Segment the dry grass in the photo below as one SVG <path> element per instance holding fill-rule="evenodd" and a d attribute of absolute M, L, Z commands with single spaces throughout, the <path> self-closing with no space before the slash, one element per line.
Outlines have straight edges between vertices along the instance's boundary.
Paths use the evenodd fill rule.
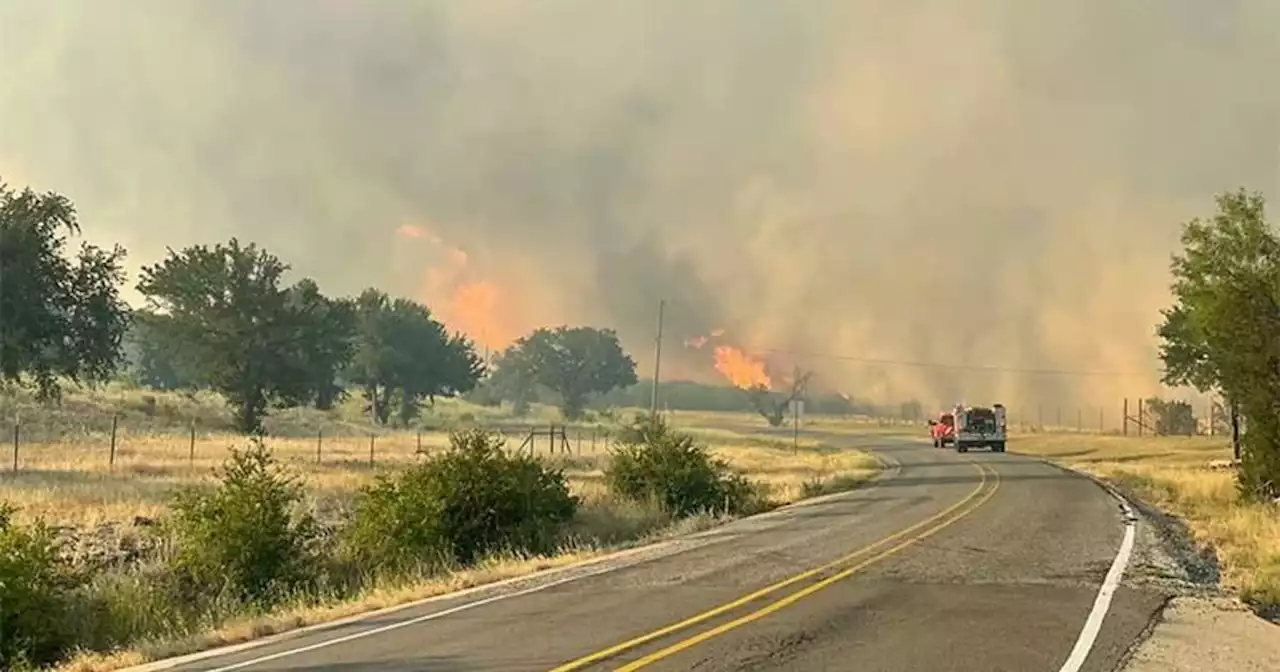
<path fill-rule="evenodd" d="M 772 437 L 789 437 L 792 429 L 789 421 L 780 427 L 772 427 L 758 414 L 746 413 L 696 411 L 672 411 L 667 414 L 673 424 L 701 432 L 721 430 L 738 434 L 759 435 L 766 434 Z M 805 415 L 803 419 L 802 430 L 808 431 L 865 435 L 888 435 L 920 432 L 924 422 L 911 422 L 854 416 Z"/>
<path fill-rule="evenodd" d="M 114 465 L 110 466 L 107 446 L 77 442 L 23 445 L 19 472 L 0 475 L 0 497 L 18 506 L 20 519 L 40 518 L 59 524 L 92 525 L 107 521 L 128 521 L 135 516 L 156 517 L 163 512 L 171 492 L 179 486 L 195 485 L 207 480 L 228 455 L 231 447 L 245 445 L 245 438 L 226 434 L 196 437 L 193 460 L 190 437 L 154 435 L 144 436 L 121 435 Z M 369 467 L 369 438 L 359 437 L 327 438 L 321 446 L 321 462 L 317 464 L 317 439 L 269 439 L 267 443 L 277 457 L 302 474 L 318 503 L 347 497 L 379 473 L 414 461 L 418 438 L 415 433 L 378 436 L 374 441 L 375 467 Z M 440 448 L 448 442 L 446 433 L 423 433 L 421 438 L 424 449 Z"/>
<path fill-rule="evenodd" d="M 110 436 L 43 443 L 24 443 L 20 448 L 18 472 L 0 473 L 0 498 L 19 507 L 18 520 L 24 522 L 39 518 L 54 524 L 84 527 L 163 515 L 173 489 L 207 482 L 216 467 L 226 459 L 232 447 L 245 445 L 245 438 L 230 434 L 189 434 L 135 433 L 124 428 L 118 432 L 114 465 L 110 458 Z M 879 465 L 865 452 L 827 450 L 811 439 L 801 439 L 795 452 L 790 437 L 753 434 L 760 429 L 747 414 L 705 414 L 698 425 L 688 425 L 693 418 L 681 417 L 681 426 L 692 431 L 731 465 L 770 487 L 773 500 L 788 503 L 804 495 L 806 484 L 846 478 L 852 484 L 869 477 Z M 427 431 L 299 438 L 271 438 L 266 441 L 278 459 L 294 468 L 305 480 L 318 508 L 340 505 L 380 474 L 421 460 L 417 450 L 436 451 L 448 444 L 447 432 Z M 588 497 L 599 496 L 607 454 L 604 435 L 591 427 L 569 427 L 566 431 L 570 455 L 564 466 L 575 492 Z M 564 458 L 563 452 L 554 454 L 545 435 L 534 440 L 532 451 L 544 457 Z M 511 447 L 519 446 L 525 436 L 512 430 L 508 435 Z M 373 467 L 369 464 L 372 439 Z"/>
<path fill-rule="evenodd" d="M 872 477 L 880 468 L 880 463 L 868 453 L 850 450 L 837 450 L 815 445 L 803 446 L 797 451 L 786 443 L 754 444 L 741 444 L 731 442 L 712 446 L 712 452 L 769 489 L 769 498 L 778 503 L 790 503 L 814 494 L 849 488 Z"/>
<path fill-rule="evenodd" d="M 1209 461 L 1232 458 L 1228 439 L 1208 437 L 1128 437 L 1073 435 L 1028 435 L 1019 437 L 1012 445 L 1016 452 L 1045 456 L 1135 489 L 1145 500 L 1184 519 L 1198 541 L 1214 546 L 1222 565 L 1224 585 L 1239 592 L 1244 599 L 1261 607 L 1272 608 L 1280 604 L 1280 506 L 1242 502 L 1236 489 L 1233 471 L 1208 468 Z"/>

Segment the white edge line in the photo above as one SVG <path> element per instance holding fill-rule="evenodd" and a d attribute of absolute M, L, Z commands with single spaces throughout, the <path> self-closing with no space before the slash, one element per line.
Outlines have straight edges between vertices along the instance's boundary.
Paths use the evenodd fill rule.
<path fill-rule="evenodd" d="M 623 549 L 577 562 L 545 569 L 496 581 L 483 583 L 451 592 L 443 593 L 310 625 L 286 630 L 276 634 L 243 642 L 172 657 L 165 658 L 140 665 L 120 669 L 115 672 L 157 672 L 215 657 L 229 656 L 249 649 L 269 646 L 285 640 L 327 629 L 350 625 L 437 602 L 450 601 L 480 592 L 498 589 L 517 583 L 533 581 L 611 561 L 624 560 L 634 555 L 677 545 L 684 538 L 679 537 Z M 575 575 L 578 579 L 592 575 Z M 618 569 L 632 565 L 612 566 Z"/>
<path fill-rule="evenodd" d="M 1137 518 L 1131 506 L 1119 493 L 1109 486 L 1096 479 L 1090 478 L 1118 501 L 1124 512 L 1124 536 L 1116 556 L 1098 592 L 1091 611 L 1069 656 L 1058 672 L 1079 672 L 1086 661 L 1100 632 L 1111 603 L 1131 557 L 1135 541 L 1135 531 Z"/>
<path fill-rule="evenodd" d="M 227 672 L 286 657 L 296 655 L 379 634 L 440 618 L 502 600 L 539 592 L 550 588 L 593 576 L 615 571 L 617 567 L 611 566 L 585 574 L 568 577 L 511 593 L 506 593 L 470 602 L 451 608 L 379 627 L 350 634 L 339 638 L 326 640 L 302 647 L 288 649 L 272 654 L 209 670 L 206 672 Z"/>
<path fill-rule="evenodd" d="M 399 604 L 334 620 L 288 630 L 272 636 L 159 660 L 122 669 L 117 672 L 157 672 L 214 658 L 229 656 L 256 648 L 264 648 L 290 639 L 324 630 L 353 624 L 432 603 L 462 598 L 475 593 L 564 573 L 598 564 L 624 559 L 641 553 L 678 545 L 681 540 L 694 540 L 709 534 L 715 530 L 707 530 L 618 551 L 582 561 Z M 597 571 L 579 574 L 514 592 L 503 593 L 403 621 L 302 647 L 286 650 L 228 666 L 215 668 L 204 672 L 225 672 L 374 635 L 442 617 L 494 602 L 534 593 L 568 583 L 627 568 L 639 563 L 610 566 Z M 874 489 L 901 472 L 901 463 L 893 458 L 886 458 L 865 447 L 853 447 L 870 454 L 881 463 L 882 469 L 868 481 L 866 487 L 805 499 L 753 516 L 739 520 L 773 518 L 792 510 L 858 495 Z"/>

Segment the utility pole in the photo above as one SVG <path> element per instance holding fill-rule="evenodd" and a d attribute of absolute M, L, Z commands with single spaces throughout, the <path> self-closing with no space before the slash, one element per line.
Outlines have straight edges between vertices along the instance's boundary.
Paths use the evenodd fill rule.
<path fill-rule="evenodd" d="M 665 300 L 660 300 L 659 306 L 657 326 L 657 333 L 655 341 L 655 357 L 653 377 L 651 393 L 651 417 L 656 419 L 658 407 L 658 390 L 660 374 L 660 369 L 662 342 L 663 322 L 665 304 Z"/>

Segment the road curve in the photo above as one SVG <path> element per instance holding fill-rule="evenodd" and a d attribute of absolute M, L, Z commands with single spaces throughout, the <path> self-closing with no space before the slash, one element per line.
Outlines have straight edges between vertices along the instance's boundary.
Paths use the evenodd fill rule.
<path fill-rule="evenodd" d="M 977 452 L 963 455 L 913 440 L 834 436 L 825 439 L 873 451 L 895 466 L 865 488 L 746 519 L 620 559 L 451 598 L 435 600 L 366 619 L 290 635 L 257 646 L 167 668 L 203 672 L 305 670 L 390 672 L 476 670 L 729 670 L 752 669 L 890 671 L 1060 672 L 1078 639 L 1123 539 L 1124 523 L 1118 503 L 1093 482 L 1023 456 Z M 1080 671 L 1114 670 L 1165 601 L 1163 593 L 1120 585 Z"/>

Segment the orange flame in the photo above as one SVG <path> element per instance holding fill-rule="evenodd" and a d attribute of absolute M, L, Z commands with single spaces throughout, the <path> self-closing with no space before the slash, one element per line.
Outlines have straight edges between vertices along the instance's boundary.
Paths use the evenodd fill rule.
<path fill-rule="evenodd" d="M 711 331 L 709 335 L 700 335 L 689 338 L 685 342 L 685 346 L 700 349 L 714 339 L 722 337 L 727 331 L 722 328 L 718 328 Z"/>
<path fill-rule="evenodd" d="M 404 224 L 396 230 L 397 236 L 429 245 L 436 261 L 427 268 L 420 298 L 450 330 L 460 331 L 482 348 L 495 351 L 503 349 L 516 340 L 523 331 L 518 313 L 501 285 L 490 279 L 476 277 L 477 271 L 470 263 L 470 256 L 463 250 L 448 245 L 437 235 L 424 226 L 416 224 Z"/>
<path fill-rule="evenodd" d="M 715 368 L 731 381 L 734 386 L 744 389 L 762 386 L 767 388 L 771 386 L 771 380 L 765 370 L 765 362 L 754 358 L 734 347 L 721 345 L 715 347 Z"/>

